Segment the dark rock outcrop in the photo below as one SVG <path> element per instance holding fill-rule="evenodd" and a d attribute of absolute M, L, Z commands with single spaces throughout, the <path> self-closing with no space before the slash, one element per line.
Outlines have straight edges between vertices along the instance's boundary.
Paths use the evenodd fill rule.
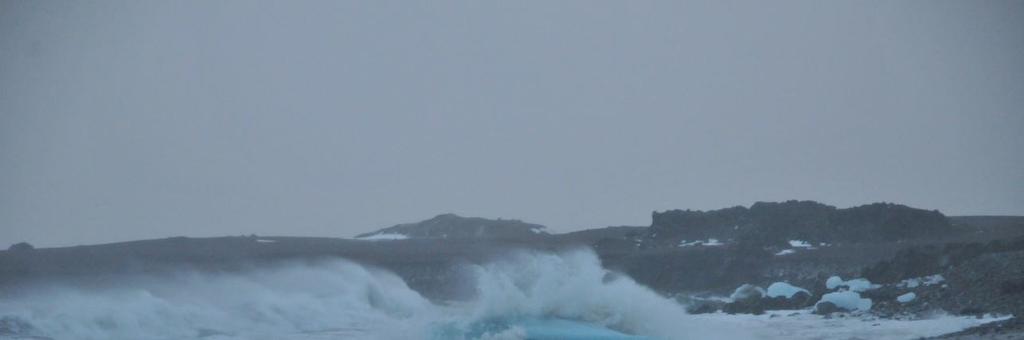
<path fill-rule="evenodd" d="M 946 277 L 949 289 L 945 289 L 945 294 L 936 299 L 933 303 L 949 311 L 955 311 L 971 310 L 967 314 L 977 314 L 988 313 L 1024 315 L 1024 293 L 1017 289 L 1019 282 L 1024 281 L 1024 250 L 1019 251 L 1001 252 L 984 254 L 963 262 L 942 274 Z"/>
<path fill-rule="evenodd" d="M 986 254 L 1024 251 L 1024 236 L 1005 241 L 999 240 L 986 243 L 951 243 L 943 245 L 928 245 L 908 248 L 900 251 L 890 260 L 880 262 L 864 269 L 861 275 L 873 282 L 882 283 L 892 283 L 904 279 L 942 273 L 965 262 Z"/>
<path fill-rule="evenodd" d="M 647 246 L 673 246 L 684 240 L 702 240 L 711 238 L 738 241 L 743 240 L 769 245 L 785 247 L 788 240 L 801 240 L 813 243 L 842 243 L 875 242 L 931 238 L 956 232 L 949 220 L 941 212 L 913 208 L 902 205 L 887 203 L 877 203 L 842 209 L 812 201 L 787 201 L 783 202 L 757 202 L 749 208 L 740 206 L 711 211 L 675 210 L 653 213 L 651 226 L 646 236 Z"/>
<path fill-rule="evenodd" d="M 941 246 L 929 246 L 913 247 L 900 252 L 891 260 L 883 261 L 864 270 L 864 276 L 875 282 L 886 283 L 885 287 L 867 292 L 866 296 L 878 302 L 871 309 L 879 315 L 914 314 L 936 309 L 964 315 L 979 315 L 988 313 L 1024 315 L 1024 253 L 1024 237 L 1006 241 L 996 241 L 985 243 L 958 243 Z M 944 278 L 940 284 L 911 286 L 895 284 L 901 280 L 925 276 L 939 273 Z M 894 297 L 910 292 L 914 292 L 917 298 L 907 303 L 897 303 Z"/>

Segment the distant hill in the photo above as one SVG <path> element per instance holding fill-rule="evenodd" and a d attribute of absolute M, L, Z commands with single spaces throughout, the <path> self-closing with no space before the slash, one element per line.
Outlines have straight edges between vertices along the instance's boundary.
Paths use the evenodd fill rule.
<path fill-rule="evenodd" d="M 414 223 L 401 224 L 356 236 L 360 239 L 497 239 L 534 239 L 543 237 L 548 235 L 545 226 L 512 219 L 489 219 L 474 217 L 464 217 L 453 214 L 441 214 L 430 219 Z"/>
<path fill-rule="evenodd" d="M 609 227 L 588 229 L 554 235 L 558 238 L 592 244 L 603 239 L 631 239 L 639 237 L 644 234 L 648 227 L 644 226 L 611 226 Z"/>
<path fill-rule="evenodd" d="M 728 293 L 743 283 L 766 284 L 780 280 L 811 287 L 830 275 L 868 275 L 873 278 L 892 280 L 938 272 L 947 257 L 952 261 L 972 261 L 978 250 L 1006 250 L 1006 245 L 946 247 L 947 242 L 975 243 L 1024 237 L 1024 217 L 984 216 L 947 217 L 938 212 L 882 202 L 843 209 L 811 201 L 791 201 L 705 211 L 675 210 L 654 213 L 650 227 L 607 227 L 550 235 L 544 226 L 516 220 L 476 218 L 445 214 L 420 222 L 398 225 L 363 234 L 356 239 L 307 237 L 257 236 L 202 238 L 180 237 L 85 246 L 34 249 L 27 244 L 0 251 L 0 290 L 17 285 L 32 286 L 36 280 L 58 280 L 65 283 L 100 284 L 111 281 L 111 276 L 174 271 L 183 268 L 217 272 L 239 270 L 271 263 L 342 258 L 395 272 L 425 296 L 445 300 L 458 298 L 462 264 L 487 262 L 510 251 L 530 250 L 553 251 L 590 246 L 608 269 L 627 274 L 640 283 L 667 294 L 689 291 L 716 291 Z M 917 247 L 924 256 L 896 255 L 908 247 Z M 875 264 L 894 257 L 903 259 L 884 266 Z"/>
<path fill-rule="evenodd" d="M 676 245 L 686 241 L 714 239 L 718 240 L 747 241 L 763 244 L 785 245 L 789 240 L 801 240 L 813 245 L 824 243 L 880 242 L 943 237 L 958 231 L 946 216 L 935 210 L 925 210 L 892 203 L 876 203 L 842 209 L 812 201 L 791 201 L 782 202 L 757 202 L 748 208 L 740 206 L 711 211 L 687 210 L 673 210 L 652 213 L 652 224 L 645 236 L 645 246 Z"/>

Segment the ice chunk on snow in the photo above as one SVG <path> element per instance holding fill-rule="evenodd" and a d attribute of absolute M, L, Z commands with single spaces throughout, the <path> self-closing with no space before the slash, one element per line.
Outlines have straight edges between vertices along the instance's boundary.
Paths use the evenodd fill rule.
<path fill-rule="evenodd" d="M 881 287 L 881 285 L 873 284 L 868 280 L 863 278 L 858 278 L 844 281 L 838 276 L 832 276 L 826 280 L 826 288 L 831 290 L 836 288 L 845 287 L 849 290 L 856 292 L 861 292 Z"/>
<path fill-rule="evenodd" d="M 937 274 L 925 277 L 922 283 L 927 286 L 928 285 L 932 285 L 944 282 L 944 277 L 940 274 Z"/>
<path fill-rule="evenodd" d="M 358 238 L 360 240 L 376 241 L 389 240 L 401 240 L 408 239 L 408 235 L 393 233 L 383 233 L 379 234 L 376 234 Z"/>
<path fill-rule="evenodd" d="M 759 298 L 765 295 L 766 291 L 762 288 L 754 285 L 748 284 L 744 284 L 739 287 L 731 294 L 729 298 L 734 301 L 747 299 L 750 298 L 755 297 Z"/>
<path fill-rule="evenodd" d="M 826 281 L 826 288 L 831 290 L 834 289 L 838 288 L 844 281 L 838 276 L 830 276 Z"/>
<path fill-rule="evenodd" d="M 792 249 L 784 249 L 774 254 L 774 255 L 779 256 L 781 256 L 795 253 L 796 251 Z"/>
<path fill-rule="evenodd" d="M 896 300 L 901 303 L 907 303 L 912 301 L 916 298 L 916 294 L 914 292 L 911 292 L 904 294 L 897 297 Z"/>
<path fill-rule="evenodd" d="M 830 302 L 834 304 L 838 307 L 850 310 L 869 311 L 872 305 L 872 300 L 865 298 L 861 298 L 859 293 L 852 291 L 842 291 L 838 292 L 828 293 L 822 296 L 821 300 L 815 305 L 825 302 Z"/>
<path fill-rule="evenodd" d="M 857 292 L 861 292 L 881 287 L 880 285 L 872 284 L 869 280 L 861 278 L 846 280 L 842 286 L 846 286 L 852 291 Z"/>
<path fill-rule="evenodd" d="M 724 245 L 724 243 L 714 238 L 710 238 L 706 240 L 689 241 L 685 240 L 681 240 L 678 247 L 682 247 L 699 246 L 697 245 L 706 246 L 720 246 Z"/>
<path fill-rule="evenodd" d="M 703 243 L 703 241 L 693 241 L 681 240 L 678 246 L 679 247 L 688 247 L 698 245 Z"/>
<path fill-rule="evenodd" d="M 923 277 L 907 279 L 902 281 L 897 285 L 898 287 L 915 288 L 921 285 L 927 286 L 936 284 L 944 282 L 944 277 L 940 274 L 931 275 Z"/>
<path fill-rule="evenodd" d="M 789 240 L 788 243 L 789 243 L 791 247 L 798 248 L 813 248 L 812 244 L 806 241 L 800 240 Z"/>
<path fill-rule="evenodd" d="M 785 282 L 775 282 L 770 285 L 767 289 L 767 297 L 781 297 L 790 298 L 799 292 L 804 292 L 810 294 L 808 290 L 798 287 L 789 284 Z"/>

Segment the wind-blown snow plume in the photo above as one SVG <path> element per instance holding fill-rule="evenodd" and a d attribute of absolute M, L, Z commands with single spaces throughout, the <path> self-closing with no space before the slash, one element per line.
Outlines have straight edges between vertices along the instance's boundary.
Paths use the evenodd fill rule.
<path fill-rule="evenodd" d="M 663 338 L 687 338 L 711 327 L 689 324 L 681 306 L 637 284 L 628 277 L 607 272 L 592 251 L 581 250 L 555 254 L 522 252 L 500 261 L 468 267 L 476 286 L 475 299 L 448 305 L 433 304 L 411 289 L 396 275 L 342 260 L 308 264 L 278 265 L 234 273 L 204 273 L 189 271 L 128 278 L 107 287 L 87 289 L 67 286 L 51 285 L 20 291 L 0 299 L 0 316 L 32 326 L 21 335 L 49 336 L 58 339 L 309 339 L 358 337 L 375 339 L 515 337 L 538 328 L 567 325 L 560 319 L 594 327 L 588 331 L 604 329 L 610 334 L 620 334 L 613 331 Z M 496 322 L 499 326 L 488 331 L 472 332 L 476 324 Z M 460 333 L 442 333 L 444 329 L 464 331 Z"/>
<path fill-rule="evenodd" d="M 627 277 L 604 269 L 596 255 L 587 249 L 560 253 L 519 252 L 494 262 L 467 266 L 467 287 L 474 287 L 470 300 L 445 304 L 431 303 L 394 274 L 343 260 L 282 264 L 229 273 L 184 271 L 127 278 L 100 288 L 50 284 L 17 291 L 0 292 L 0 339 L 37 336 L 58 339 L 150 340 L 179 339 L 231 340 L 310 339 L 569 339 L 794 339 L 791 328 L 801 330 L 799 338 L 811 338 L 837 331 L 813 316 L 788 319 L 718 314 L 688 315 L 676 301 L 665 298 Z M 976 319 L 951 319 L 939 322 L 949 329 L 927 326 L 927 331 L 914 331 L 916 336 L 932 336 L 982 322 Z M 900 335 L 900 321 L 892 320 L 886 334 L 866 325 L 861 331 L 853 323 L 844 329 L 854 337 L 862 331 L 875 330 L 869 338 Z"/>
<path fill-rule="evenodd" d="M 429 313 L 433 306 L 393 274 L 338 260 L 314 264 L 298 264 L 253 270 L 242 273 L 216 274 L 188 271 L 145 277 L 128 278 L 112 286 L 87 289 L 53 285 L 17 292 L 0 300 L 0 315 L 32 325 L 36 334 L 60 339 L 182 339 L 214 336 L 250 339 L 274 339 L 299 334 L 346 330 L 356 334 L 370 326 L 389 330 L 396 337 L 403 334 L 424 334 L 417 316 Z"/>
<path fill-rule="evenodd" d="M 558 318 L 584 321 L 629 333 L 667 339 L 686 338 L 707 338 L 712 334 L 723 337 L 732 334 L 727 328 L 715 328 L 713 324 L 696 324 L 689 319 L 681 305 L 638 284 L 627 276 L 610 272 L 604 269 L 596 255 L 590 251 L 581 250 L 556 254 L 544 253 L 519 253 L 504 261 L 500 261 L 475 268 L 479 295 L 474 307 L 474 319 L 485 319 L 497 317 Z"/>

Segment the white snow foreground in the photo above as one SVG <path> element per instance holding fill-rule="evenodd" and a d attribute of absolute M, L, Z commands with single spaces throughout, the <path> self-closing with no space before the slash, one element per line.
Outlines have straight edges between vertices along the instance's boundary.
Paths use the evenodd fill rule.
<path fill-rule="evenodd" d="M 716 322 L 747 330 L 753 333 L 755 339 L 773 340 L 792 339 L 874 339 L 881 340 L 914 339 L 937 336 L 996 321 L 1007 320 L 1009 316 L 1001 317 L 987 316 L 977 319 L 971 316 L 963 317 L 943 314 L 932 318 L 911 320 L 900 320 L 876 318 L 869 316 L 825 319 L 806 310 L 792 311 L 788 310 L 768 311 L 763 315 L 743 314 L 728 315 L 722 312 L 705 314 L 687 315 L 697 322 Z"/>

